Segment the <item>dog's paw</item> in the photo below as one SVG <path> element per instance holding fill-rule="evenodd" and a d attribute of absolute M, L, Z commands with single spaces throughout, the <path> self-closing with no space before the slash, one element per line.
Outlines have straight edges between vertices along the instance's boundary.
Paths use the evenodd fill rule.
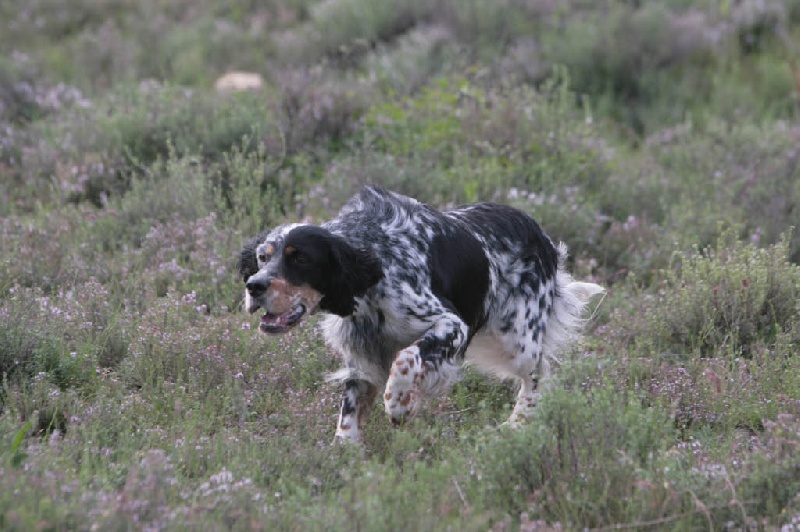
<path fill-rule="evenodd" d="M 415 414 L 418 405 L 420 385 L 425 381 L 426 373 L 417 346 L 411 346 L 398 352 L 390 372 L 390 376 L 387 382 L 384 395 L 385 410 L 393 424 L 398 425 Z"/>
<path fill-rule="evenodd" d="M 502 425 L 512 428 L 518 428 L 530 422 L 536 414 L 537 406 L 541 399 L 541 394 L 537 392 L 532 392 L 522 397 L 518 397 L 517 402 L 509 419 Z"/>
<path fill-rule="evenodd" d="M 356 444 L 360 443 L 361 437 L 359 429 L 356 423 L 351 420 L 340 422 L 340 423 L 336 430 L 333 442 L 334 444 L 345 443 L 352 443 Z"/>

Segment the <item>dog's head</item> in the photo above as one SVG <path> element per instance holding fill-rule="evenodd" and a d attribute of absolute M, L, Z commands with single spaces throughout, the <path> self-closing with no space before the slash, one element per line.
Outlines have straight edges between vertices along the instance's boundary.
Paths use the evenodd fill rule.
<path fill-rule="evenodd" d="M 260 321 L 260 330 L 267 333 L 281 333 L 290 330 L 306 316 L 321 310 L 344 316 L 352 314 L 356 305 L 355 298 L 360 297 L 383 277 L 380 261 L 370 251 L 353 247 L 342 238 L 318 226 L 292 224 L 261 234 L 246 244 L 239 258 L 239 270 L 245 283 L 245 309 L 252 314 L 261 307 L 265 312 Z"/>

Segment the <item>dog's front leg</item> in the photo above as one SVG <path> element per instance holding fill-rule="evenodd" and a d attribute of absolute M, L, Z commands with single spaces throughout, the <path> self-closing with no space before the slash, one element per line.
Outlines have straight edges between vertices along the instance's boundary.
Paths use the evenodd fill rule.
<path fill-rule="evenodd" d="M 339 418 L 334 441 L 360 442 L 360 429 L 367 414 L 375 399 L 378 389 L 367 381 L 356 379 L 350 379 L 345 382 Z"/>
<path fill-rule="evenodd" d="M 421 398 L 439 393 L 454 381 L 459 367 L 455 359 L 463 353 L 468 333 L 467 325 L 454 313 L 445 313 L 439 317 L 420 339 L 412 345 L 398 352 L 392 366 L 384 395 L 385 409 L 392 422 L 397 425 L 416 413 Z"/>

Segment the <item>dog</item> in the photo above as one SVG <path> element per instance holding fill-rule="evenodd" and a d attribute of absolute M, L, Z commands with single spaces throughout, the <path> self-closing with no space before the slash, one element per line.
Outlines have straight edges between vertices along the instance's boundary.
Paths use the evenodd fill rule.
<path fill-rule="evenodd" d="M 456 381 L 460 367 L 465 361 L 484 373 L 517 381 L 520 388 L 508 424 L 515 427 L 533 416 L 539 397 L 539 379 L 548 376 L 559 350 L 576 339 L 585 320 L 582 316 L 590 298 L 604 291 L 598 284 L 575 281 L 565 269 L 567 250 L 563 244 L 556 246 L 532 217 L 510 206 L 481 202 L 441 212 L 411 198 L 370 185 L 350 199 L 335 218 L 320 226 L 290 223 L 265 232 L 249 241 L 239 255 L 238 268 L 245 284 L 245 309 L 251 314 L 262 308 L 259 330 L 274 335 L 291 330 L 315 311 L 326 314 L 320 325 L 328 344 L 343 357 L 344 367 L 330 376 L 344 387 L 335 440 L 359 441 L 365 413 L 381 391 L 386 411 L 393 424 L 399 425 L 416 413 L 422 399 L 440 394 Z"/>

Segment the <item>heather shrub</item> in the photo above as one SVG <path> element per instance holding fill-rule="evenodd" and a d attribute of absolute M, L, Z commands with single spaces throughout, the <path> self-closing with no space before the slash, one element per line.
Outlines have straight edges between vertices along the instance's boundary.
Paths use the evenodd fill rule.
<path fill-rule="evenodd" d="M 305 52 L 306 57 L 313 58 L 319 55 L 339 54 L 347 56 L 360 48 L 364 51 L 369 48 L 369 43 L 381 41 L 390 41 L 430 15 L 436 4 L 415 0 L 395 0 L 377 3 L 360 0 L 330 0 L 313 5 L 309 11 L 310 21 L 305 41 L 312 49 Z"/>
<path fill-rule="evenodd" d="M 367 55 L 364 61 L 364 67 L 368 70 L 376 85 L 386 94 L 407 97 L 415 93 L 426 85 L 430 79 L 446 72 L 458 72 L 467 65 L 465 59 L 460 57 L 457 42 L 451 32 L 445 25 L 425 24 L 413 28 L 390 43 L 378 46 Z"/>
<path fill-rule="evenodd" d="M 40 372 L 27 381 L 15 382 L 10 385 L 5 385 L 0 396 L 0 406 L 5 413 L 16 416 L 23 424 L 21 429 L 27 437 L 46 439 L 50 438 L 58 440 L 68 427 L 69 415 L 79 400 L 74 390 L 63 390 L 54 384 L 47 372 Z M 16 461 L 22 462 L 27 456 L 24 452 L 15 457 Z"/>
<path fill-rule="evenodd" d="M 790 526 L 797 526 L 800 522 L 800 499 L 797 495 L 800 491 L 800 482 L 796 473 L 799 466 L 796 453 L 800 450 L 800 426 L 798 426 L 798 411 L 782 413 L 773 420 L 765 421 L 763 433 L 759 435 L 756 446 L 762 453 L 750 460 L 743 472 L 740 491 L 743 500 L 759 501 L 753 505 L 753 512 L 772 517 L 773 521 L 786 523 Z"/>
<path fill-rule="evenodd" d="M 129 191 L 125 195 L 113 197 L 106 202 L 107 209 L 99 212 L 92 222 L 83 227 L 81 237 L 91 252 L 116 252 L 122 249 L 138 248 L 153 227 L 162 224 L 176 224 L 202 217 L 208 213 L 211 199 L 207 193 L 206 176 L 203 168 L 193 157 L 175 158 L 157 162 L 151 166 L 149 175 L 131 178 Z M 131 260 L 131 255 L 119 258 L 123 263 Z"/>
<path fill-rule="evenodd" d="M 75 175 L 71 195 L 75 199 L 88 199 L 99 205 L 103 204 L 105 195 L 124 195 L 130 188 L 133 177 L 148 173 L 149 164 L 172 157 L 195 156 L 201 164 L 222 161 L 225 153 L 235 146 L 242 146 L 243 139 L 249 139 L 250 144 L 246 149 L 255 149 L 257 142 L 272 122 L 263 97 L 252 94 L 241 94 L 231 98 L 195 92 L 182 88 L 154 85 L 115 93 L 103 104 L 60 125 L 60 134 L 67 134 L 74 142 L 66 147 L 78 164 L 87 167 Z M 87 154 L 94 154 L 95 166 L 88 165 Z"/>
<path fill-rule="evenodd" d="M 128 227 L 147 231 L 154 223 L 165 223 L 171 220 L 190 220 L 198 218 L 206 214 L 210 203 L 206 188 L 208 180 L 207 171 L 200 160 L 193 155 L 183 156 L 171 154 L 163 159 L 155 160 L 149 165 L 147 175 L 132 177 L 130 190 L 117 201 L 109 202 L 109 207 L 118 207 L 117 213 Z M 122 241 L 138 245 L 140 238 L 127 238 L 123 236 Z"/>
<path fill-rule="evenodd" d="M 0 208 L 5 210 L 30 211 L 38 200 L 49 200 L 52 174 L 58 169 L 58 151 L 51 139 L 51 133 L 43 124 L 59 114 L 90 107 L 90 102 L 77 88 L 61 83 L 52 83 L 44 73 L 26 55 L 17 53 L 9 59 L 0 58 L 0 178 Z"/>
<path fill-rule="evenodd" d="M 166 20 L 157 21 L 152 25 L 142 25 L 135 28 L 147 38 L 139 41 L 142 45 L 141 56 L 146 57 L 146 61 L 141 61 L 139 71 L 141 77 L 160 79 L 168 79 L 177 84 L 185 86 L 207 86 L 212 85 L 216 69 L 209 68 L 209 64 L 217 63 L 212 59 L 215 54 L 227 58 L 236 58 L 235 51 L 237 47 L 242 51 L 242 55 L 258 56 L 249 51 L 251 46 L 263 54 L 267 44 L 266 39 L 259 43 L 253 41 L 248 34 L 232 24 L 226 24 L 205 18 L 194 20 L 192 25 L 183 25 L 169 29 L 164 27 Z M 247 62 L 234 60 L 234 65 L 243 65 Z M 225 62 L 220 62 L 219 68 L 225 68 Z M 251 69 L 256 61 L 248 61 Z"/>
<path fill-rule="evenodd" d="M 197 301 L 195 293 L 180 296 L 173 290 L 163 297 L 154 299 L 138 321 L 137 330 L 128 355 L 120 368 L 120 374 L 127 385 L 157 389 L 166 382 L 174 385 L 189 386 L 206 391 L 220 386 L 228 376 L 224 355 L 227 350 L 226 345 L 227 338 L 217 335 L 218 331 L 210 326 L 211 320 L 201 303 Z"/>
<path fill-rule="evenodd" d="M 134 82 L 146 78 L 169 80 L 182 84 L 207 85 L 216 76 L 230 69 L 263 70 L 264 63 L 274 52 L 271 40 L 272 29 L 294 24 L 305 10 L 304 2 L 271 2 L 255 5 L 245 2 L 229 3 L 223 6 L 210 2 L 196 2 L 191 9 L 182 4 L 157 6 L 139 2 L 80 0 L 67 7 L 57 2 L 46 1 L 26 2 L 11 0 L 0 7 L 0 16 L 7 24 L 0 42 L 30 52 L 36 60 L 63 81 L 75 84 L 84 89 L 102 91 L 118 84 Z"/>
<path fill-rule="evenodd" d="M 268 162 L 260 156 L 263 150 L 248 153 L 239 147 L 225 156 L 221 163 L 204 166 L 194 157 L 172 157 L 151 164 L 149 175 L 133 178 L 127 195 L 109 199 L 105 209 L 90 217 L 79 229 L 76 238 L 83 243 L 78 254 L 80 260 L 93 275 L 109 279 L 121 280 L 135 275 L 153 295 L 164 295 L 171 287 L 185 293 L 196 289 L 203 302 L 212 308 L 221 303 L 231 308 L 239 294 L 233 295 L 235 253 L 241 244 L 241 239 L 257 233 L 274 224 L 301 184 L 295 181 L 272 182 Z M 125 294 L 139 300 L 121 281 L 117 286 Z"/>
<path fill-rule="evenodd" d="M 479 441 L 474 468 L 482 480 L 473 486 L 487 494 L 486 507 L 504 508 L 514 516 L 533 509 L 543 519 L 577 528 L 590 527 L 627 520 L 634 516 L 646 519 L 659 518 L 665 510 L 661 505 L 672 496 L 667 489 L 650 493 L 637 491 L 634 485 L 648 483 L 659 483 L 660 478 L 642 475 L 675 439 L 664 409 L 644 407 L 635 395 L 619 392 L 610 386 L 596 388 L 585 394 L 576 391 L 553 390 L 545 395 L 540 405 L 536 423 L 519 431 L 504 433 L 499 437 Z"/>
<path fill-rule="evenodd" d="M 125 19 L 138 10 L 129 2 L 81 0 L 67 6 L 59 2 L 46 1 L 26 2 L 11 0 L 3 5 L 4 12 L 0 15 L 7 23 L 1 39 L 15 49 L 23 50 L 32 56 L 33 61 L 61 81 L 77 85 L 86 91 L 94 86 L 107 87 L 114 82 L 135 80 L 134 66 L 138 50 L 134 40 L 125 34 Z"/>
<path fill-rule="evenodd" d="M 130 298 L 130 304 L 137 308 L 147 305 L 147 297 L 165 295 L 170 288 L 185 293 L 195 290 L 203 303 L 212 309 L 221 304 L 232 309 L 241 296 L 235 269 L 235 256 L 244 238 L 261 231 L 275 222 L 282 208 L 282 201 L 289 201 L 290 187 L 284 197 L 278 198 L 278 188 L 263 185 L 266 163 L 255 153 L 248 155 L 236 150 L 220 164 L 205 168 L 192 157 L 171 158 L 152 164 L 150 176 L 133 178 L 131 191 L 119 198 L 111 198 L 106 209 L 89 218 L 77 231 L 76 239 L 83 243 L 74 262 L 87 264 L 86 269 L 94 275 L 111 281 L 116 297 Z M 223 192 L 222 183 L 229 183 L 228 193 Z M 232 172 L 225 177 L 231 181 L 223 181 L 223 171 Z M 138 284 L 129 284 L 134 278 Z"/>
<path fill-rule="evenodd" d="M 517 202 L 525 209 L 557 220 L 554 233 L 571 244 L 570 235 L 574 233 L 576 244 L 610 272 L 636 273 L 645 283 L 655 279 L 659 271 L 668 267 L 674 249 L 686 251 L 694 246 L 703 247 L 713 244 L 719 235 L 720 223 L 736 226 L 743 237 L 758 245 L 774 244 L 794 223 L 792 215 L 797 200 L 796 133 L 791 125 L 780 122 L 767 126 L 748 124 L 730 126 L 718 120 L 712 120 L 704 126 L 694 126 L 690 123 L 663 129 L 649 137 L 639 155 L 616 154 L 611 157 L 604 187 L 592 196 L 589 205 L 583 195 L 568 194 L 551 198 L 519 193 Z M 789 259 L 796 262 L 800 241 L 795 231 L 788 238 Z M 571 205 L 574 213 L 559 211 L 559 204 Z"/>
<path fill-rule="evenodd" d="M 91 337 L 102 329 L 102 325 L 87 321 L 87 316 L 92 314 L 91 310 L 80 307 L 69 301 L 56 302 L 55 298 L 43 295 L 40 290 L 11 286 L 4 289 L 8 291 L 0 308 L 0 318 L 2 322 L 0 329 L 0 373 L 10 384 L 26 386 L 36 377 L 61 390 L 73 387 L 89 387 L 95 378 L 94 369 L 97 353 L 91 350 Z M 64 335 L 65 330 L 70 331 L 71 335 Z"/>
<path fill-rule="evenodd" d="M 373 183 L 410 196 L 437 206 L 446 208 L 483 198 L 497 199 L 512 179 L 507 169 L 493 159 L 473 159 L 465 154 L 454 155 L 454 165 L 445 169 L 412 153 L 402 158 L 380 153 L 368 152 L 354 156 L 337 158 L 326 169 L 326 187 L 310 190 L 307 202 L 312 208 L 321 203 L 330 215 L 362 186 Z"/>
<path fill-rule="evenodd" d="M 24 287 L 35 287 L 47 293 L 56 290 L 66 282 L 86 280 L 92 275 L 98 272 L 81 259 L 79 251 L 73 248 L 73 235 L 78 231 L 77 226 L 81 218 L 63 212 L 43 215 L 35 219 L 11 217 L 0 220 L 0 245 L 4 255 L 0 267 L 5 285 L 18 284 Z"/>
<path fill-rule="evenodd" d="M 6 306 L 3 310 L 3 328 L 0 338 L 2 345 L 2 359 L 0 359 L 0 369 L 5 377 L 15 382 L 19 380 L 29 379 L 40 373 L 46 375 L 51 371 L 55 373 L 59 372 L 59 367 L 62 355 L 65 350 L 63 343 L 59 337 L 31 327 L 30 321 L 22 320 L 17 316 L 12 317 L 9 310 Z"/>
<path fill-rule="evenodd" d="M 591 524 L 666 522 L 689 528 L 710 523 L 783 522 L 792 515 L 774 511 L 791 504 L 796 483 L 782 485 L 798 463 L 789 457 L 797 435 L 785 431 L 787 419 L 794 419 L 800 405 L 794 395 L 800 384 L 793 349 L 783 338 L 774 348 L 751 359 L 694 359 L 678 366 L 676 358 L 639 358 L 634 350 L 620 360 L 618 351 L 610 359 L 585 356 L 570 362 L 557 372 L 558 387 L 544 395 L 536 423 L 521 433 L 512 432 L 490 440 L 479 439 L 473 466 L 481 491 L 492 485 L 492 496 L 485 501 L 489 507 L 504 508 L 513 518 L 524 513 L 535 519 L 576 527 Z M 768 440 L 773 460 L 749 454 Z M 756 485 L 765 491 L 755 496 Z"/>
<path fill-rule="evenodd" d="M 766 119 L 795 120 L 797 108 L 797 95 L 800 90 L 800 72 L 792 61 L 770 55 L 760 55 L 747 59 L 746 66 L 738 66 L 724 73 L 715 75 L 712 80 L 713 96 L 708 103 L 708 110 L 695 113 L 698 122 L 703 122 L 709 117 L 734 118 L 736 124 L 760 124 Z"/>
<path fill-rule="evenodd" d="M 447 395 L 446 403 L 454 413 L 475 411 L 474 415 L 486 425 L 498 425 L 506 420 L 516 400 L 514 386 L 508 381 L 504 385 L 499 382 L 466 366 L 459 381 Z"/>
<path fill-rule="evenodd" d="M 19 123 L 33 120 L 42 114 L 41 108 L 37 98 L 37 89 L 36 84 L 38 80 L 34 72 L 26 71 L 23 67 L 8 59 L 2 58 L 0 62 L 0 123 Z"/>
<path fill-rule="evenodd" d="M 5 255 L 2 265 L 4 284 L 15 282 L 28 287 L 35 286 L 50 289 L 57 285 L 65 262 L 66 251 L 58 238 L 52 239 L 53 234 L 60 237 L 66 233 L 66 228 L 62 231 L 53 231 L 51 227 L 42 228 L 28 225 L 12 218 L 2 219 L 2 233 L 0 242 Z M 50 256 L 50 261 L 42 265 L 37 265 L 37 259 L 42 252 Z"/>
<path fill-rule="evenodd" d="M 774 39 L 784 26 L 787 16 L 787 7 L 785 1 L 768 3 L 755 0 L 744 0 L 730 9 L 729 16 L 734 26 L 738 43 L 742 53 L 749 54 L 762 50 L 770 39 Z"/>
<path fill-rule="evenodd" d="M 469 43 L 482 55 L 489 57 L 503 48 L 509 41 L 541 31 L 543 21 L 557 9 L 549 2 L 518 2 L 507 0 L 498 1 L 480 0 L 448 0 L 440 3 L 436 19 L 449 27 L 461 42 Z"/>
<path fill-rule="evenodd" d="M 317 152 L 321 156 L 346 138 L 358 120 L 371 103 L 374 95 L 374 90 L 369 84 L 344 76 L 338 76 L 320 67 L 283 70 L 276 74 L 276 82 L 280 88 L 278 104 L 280 121 L 265 137 L 268 154 L 292 155 L 302 150 Z"/>
<path fill-rule="evenodd" d="M 721 426 L 733 431 L 745 427 L 758 434 L 785 413 L 796 415 L 800 406 L 797 393 L 800 388 L 800 357 L 796 357 L 797 333 L 796 324 L 793 333 L 781 334 L 770 347 L 757 346 L 748 358 L 739 358 L 728 364 L 719 364 L 704 372 L 703 376 L 710 385 L 714 398 L 713 405 L 719 413 Z M 713 372 L 716 368 L 720 381 L 716 379 Z"/>
<path fill-rule="evenodd" d="M 736 431 L 747 430 L 754 434 L 762 431 L 765 423 L 774 419 L 782 413 L 795 411 L 799 405 L 792 395 L 798 387 L 797 369 L 799 362 L 792 355 L 792 342 L 783 336 L 776 347 L 758 349 L 747 358 L 728 356 L 684 360 L 678 356 L 663 355 L 657 362 L 647 362 L 635 372 L 619 368 L 619 378 L 638 383 L 647 403 L 659 405 L 669 411 L 675 427 L 680 430 L 684 439 L 691 439 L 712 430 L 718 435 L 734 436 Z"/>
<path fill-rule="evenodd" d="M 222 154 L 241 142 L 243 138 L 257 138 L 269 127 L 271 118 L 262 96 L 248 93 L 221 97 L 174 87 L 156 87 L 119 95 L 119 100 L 111 103 L 115 108 L 127 109 L 126 113 L 113 113 L 99 125 L 100 132 L 112 132 L 112 146 L 120 149 L 134 163 L 143 166 L 168 155 L 171 146 L 180 155 L 197 154 L 208 160 L 218 160 Z"/>
<path fill-rule="evenodd" d="M 373 149 L 401 162 L 410 161 L 426 173 L 425 186 L 434 190 L 420 199 L 441 205 L 504 196 L 510 187 L 552 191 L 571 186 L 597 188 L 606 172 L 602 159 L 593 145 L 591 125 L 572 109 L 573 95 L 568 91 L 565 80 L 558 78 L 549 83 L 539 91 L 526 87 L 483 88 L 468 81 L 442 79 L 423 90 L 418 96 L 399 103 L 390 103 L 374 107 L 365 118 L 364 137 Z"/>
<path fill-rule="evenodd" d="M 12 0 L 4 5 L 4 12 L 9 22 L 9 37 L 21 38 L 26 36 L 28 32 L 37 30 L 44 34 L 56 39 L 77 33 L 85 28 L 99 25 L 109 19 L 113 19 L 116 11 L 126 7 L 125 2 L 114 0 L 109 1 L 87 0 L 77 0 L 74 4 L 67 6 L 58 1 L 46 0 L 41 0 L 34 2 L 25 2 Z"/>
<path fill-rule="evenodd" d="M 698 525 L 755 527 L 790 527 L 798 521 L 797 476 L 797 459 L 789 455 L 798 447 L 796 414 L 781 414 L 773 421 L 765 421 L 763 431 L 755 434 L 741 430 L 720 444 L 704 438 L 680 443 L 670 450 L 670 457 L 663 463 L 667 483 L 692 494 L 694 501 L 694 520 Z"/>
<path fill-rule="evenodd" d="M 88 91 L 99 92 L 107 90 L 116 85 L 134 83 L 141 79 L 136 75 L 143 73 L 138 65 L 144 54 L 140 43 L 149 42 L 129 34 L 127 25 L 124 19 L 130 13 L 123 9 L 119 17 L 106 19 L 96 24 L 89 25 L 61 39 L 58 47 L 52 50 L 44 60 L 51 71 L 56 72 L 59 77 L 77 85 Z"/>
<path fill-rule="evenodd" d="M 409 455 L 404 467 L 387 472 L 383 463 L 369 463 L 359 468 L 358 475 L 348 476 L 342 489 L 326 498 L 325 506 L 317 505 L 299 522 L 313 528 L 329 522 L 334 528 L 341 529 L 354 525 L 359 529 L 376 531 L 389 529 L 406 530 L 428 530 L 444 527 L 463 530 L 472 519 L 474 524 L 488 526 L 487 519 L 484 515 L 475 516 L 460 494 L 461 486 L 457 478 L 458 465 L 444 462 L 441 467 L 429 468 L 424 459 L 414 460 Z M 278 528 L 292 526 L 297 520 L 284 509 L 281 513 Z M 416 448 L 417 452 L 423 459 L 425 448 Z M 409 504 L 419 511 L 408 512 Z"/>
<path fill-rule="evenodd" d="M 84 365 L 82 371 L 95 367 L 113 367 L 126 355 L 130 339 L 131 327 L 126 315 L 123 302 L 118 300 L 108 287 L 94 279 L 82 282 L 77 280 L 62 287 L 56 292 L 46 295 L 36 296 L 35 299 L 43 314 L 48 316 L 49 325 L 62 332 L 61 336 L 69 350 L 71 358 L 80 360 Z M 37 291 L 31 290 L 28 297 L 32 297 Z"/>
<path fill-rule="evenodd" d="M 696 130 L 689 127 L 673 133 L 665 131 L 659 140 L 654 139 L 647 151 L 658 163 L 658 169 L 650 178 L 654 191 L 659 191 L 663 205 L 659 210 L 665 214 L 663 222 L 682 244 L 708 245 L 714 241 L 720 221 L 741 225 L 743 234 L 756 243 L 767 244 L 776 242 L 795 222 L 792 214 L 799 200 L 797 183 L 800 172 L 796 163 L 798 132 L 796 126 L 780 122 L 769 125 L 744 124 L 732 126 L 715 120 Z M 800 252 L 800 236 L 792 234 L 788 242 L 790 258 L 796 261 Z M 680 227 L 693 226 L 693 240 L 687 241 Z"/>
<path fill-rule="evenodd" d="M 147 294 L 161 297 L 171 289 L 186 293 L 196 291 L 201 303 L 209 310 L 214 309 L 221 304 L 231 306 L 231 287 L 235 280 L 233 259 L 230 247 L 231 234 L 219 228 L 214 213 L 204 217 L 187 221 L 175 219 L 165 223 L 154 223 L 142 240 L 140 249 L 132 250 L 129 264 L 135 272 L 141 272 L 140 279 Z"/>
<path fill-rule="evenodd" d="M 649 309 L 646 336 L 657 349 L 671 349 L 686 353 L 740 352 L 749 355 L 755 345 L 771 345 L 780 334 L 791 334 L 794 342 L 798 340 L 796 324 L 800 310 L 797 304 L 800 287 L 800 269 L 788 260 L 788 235 L 781 241 L 766 248 L 740 242 L 732 231 L 728 230 L 721 235 L 713 248 L 678 255 L 672 269 L 667 272 L 664 286 L 660 290 L 655 304 Z"/>
<path fill-rule="evenodd" d="M 302 156 L 293 157 L 290 166 L 285 165 L 285 160 L 277 158 L 267 158 L 263 144 L 253 151 L 247 151 L 247 140 L 242 147 L 235 147 L 224 155 L 221 163 L 210 170 L 206 179 L 207 193 L 211 199 L 211 204 L 223 227 L 232 227 L 245 237 L 256 234 L 276 224 L 281 215 L 286 214 L 293 201 L 307 186 L 307 164 Z"/>
<path fill-rule="evenodd" d="M 673 123 L 682 120 L 689 103 L 707 97 L 707 89 L 695 74 L 712 62 L 719 30 L 702 12 L 675 13 L 660 3 L 647 3 L 637 8 L 615 2 L 604 9 L 588 10 L 562 18 L 558 29 L 545 32 L 541 40 L 542 55 L 549 64 L 562 64 L 570 71 L 574 91 L 591 95 L 600 102 L 597 108 L 640 133 L 649 130 L 661 122 Z"/>

